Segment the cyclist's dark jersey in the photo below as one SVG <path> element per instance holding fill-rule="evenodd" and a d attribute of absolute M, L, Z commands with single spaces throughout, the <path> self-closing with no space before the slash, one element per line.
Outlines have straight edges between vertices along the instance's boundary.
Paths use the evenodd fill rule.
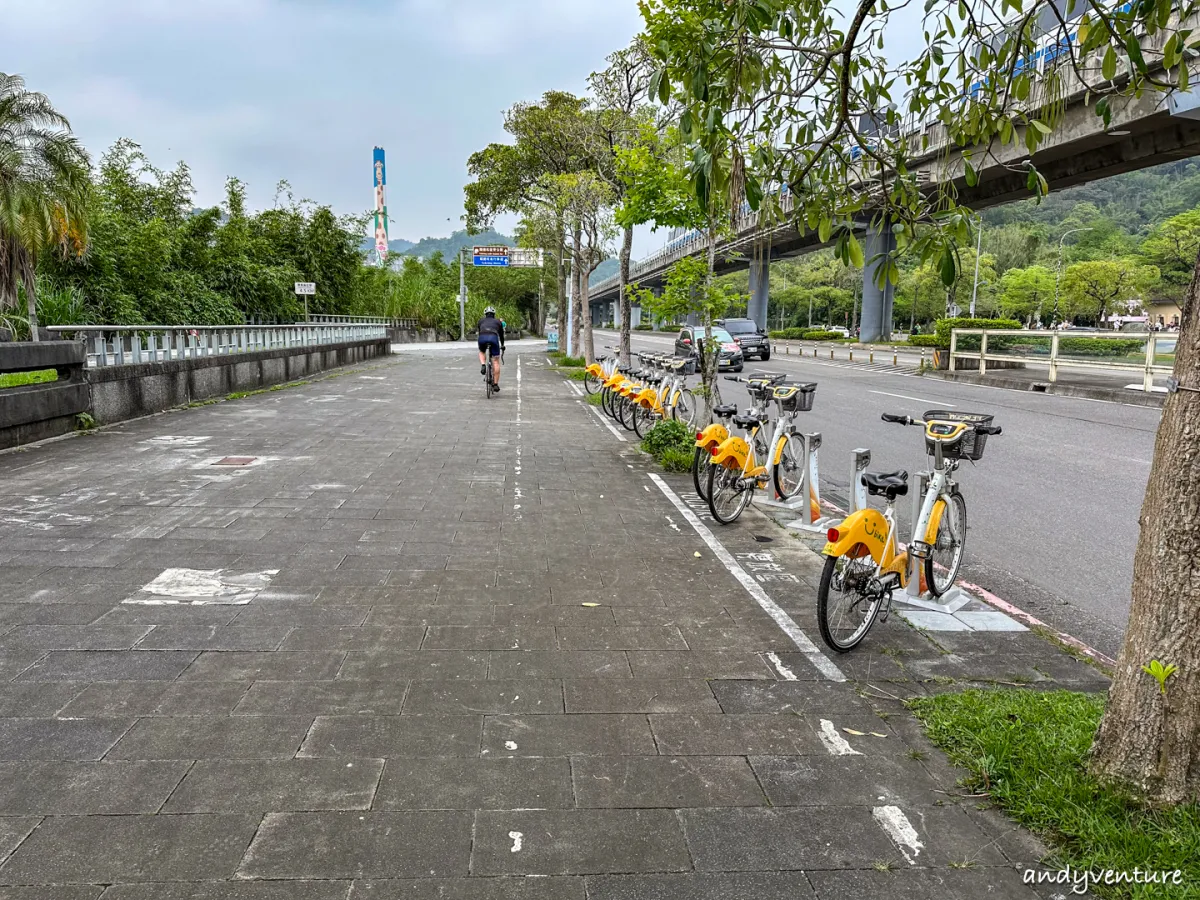
<path fill-rule="evenodd" d="M 504 328 L 500 320 L 493 316 L 485 316 L 478 324 L 477 330 L 480 340 L 483 340 L 485 335 L 492 335 L 498 338 L 501 347 L 503 348 L 505 344 L 505 337 Z"/>

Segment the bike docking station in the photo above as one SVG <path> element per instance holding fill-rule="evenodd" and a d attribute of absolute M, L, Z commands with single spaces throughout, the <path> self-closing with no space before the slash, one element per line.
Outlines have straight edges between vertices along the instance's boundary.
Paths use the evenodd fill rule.
<path fill-rule="evenodd" d="M 802 485 L 794 497 L 789 500 L 781 500 L 774 497 L 758 502 L 764 507 L 800 512 L 801 518 L 784 526 L 812 533 L 824 533 L 836 521 L 832 518 L 823 515 L 821 506 L 818 456 L 822 441 L 822 433 L 797 434 L 802 441 L 806 463 L 803 468 Z"/>
<path fill-rule="evenodd" d="M 956 584 L 935 600 L 931 592 L 921 590 L 924 577 L 922 570 L 924 558 L 913 551 L 915 534 L 905 548 L 908 564 L 908 582 L 906 587 L 893 595 L 893 603 L 919 610 L 953 616 L 972 602 L 981 603 Z M 909 482 L 912 501 L 912 523 L 917 522 L 920 517 L 922 505 L 931 475 L 928 471 L 920 471 L 911 476 Z"/>

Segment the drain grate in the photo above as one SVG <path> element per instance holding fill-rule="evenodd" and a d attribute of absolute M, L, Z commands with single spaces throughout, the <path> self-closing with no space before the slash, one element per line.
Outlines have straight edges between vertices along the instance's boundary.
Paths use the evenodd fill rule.
<path fill-rule="evenodd" d="M 212 464 L 215 466 L 225 466 L 229 467 L 248 466 L 255 462 L 258 459 L 254 457 L 225 457 Z"/>

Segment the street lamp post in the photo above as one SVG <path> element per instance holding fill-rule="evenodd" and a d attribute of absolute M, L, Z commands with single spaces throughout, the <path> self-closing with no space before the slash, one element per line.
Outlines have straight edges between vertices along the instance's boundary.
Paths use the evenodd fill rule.
<path fill-rule="evenodd" d="M 466 296 L 465 273 L 465 257 L 466 247 L 460 249 L 460 341 L 465 341 L 465 312 Z"/>
<path fill-rule="evenodd" d="M 1051 326 L 1057 325 L 1059 316 L 1059 294 L 1062 274 L 1063 264 L 1064 241 L 1069 235 L 1080 232 L 1095 230 L 1091 227 L 1080 227 L 1082 228 L 1072 229 L 1064 233 L 1060 239 L 1060 249 L 1058 260 L 1054 301 Z"/>
<path fill-rule="evenodd" d="M 977 248 L 975 264 L 974 281 L 972 296 L 970 307 L 970 318 L 974 319 L 976 315 L 976 304 L 979 286 L 980 286 L 979 277 L 983 227 L 983 221 L 981 215 L 978 220 L 977 233 Z"/>

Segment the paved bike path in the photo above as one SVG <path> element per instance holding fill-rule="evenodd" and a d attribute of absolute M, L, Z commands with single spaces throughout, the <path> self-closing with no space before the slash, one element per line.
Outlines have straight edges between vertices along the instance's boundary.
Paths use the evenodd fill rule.
<path fill-rule="evenodd" d="M 689 511 L 680 479 L 656 479 L 631 444 L 619 441 L 540 355 L 513 344 L 499 397 L 487 402 L 472 357 L 417 352 L 296 388 L 145 420 L 0 458 L 0 860 L 0 897 L 126 900 L 145 898 L 442 898 L 610 900 L 689 898 L 1038 897 L 1020 878 L 1040 848 L 1017 828 L 956 795 L 955 776 L 907 717 L 859 683 L 932 689 L 878 647 L 832 661 L 810 642 L 813 560 L 758 514 L 722 534 Z M 888 637 L 925 638 L 896 622 L 886 625 Z"/>

